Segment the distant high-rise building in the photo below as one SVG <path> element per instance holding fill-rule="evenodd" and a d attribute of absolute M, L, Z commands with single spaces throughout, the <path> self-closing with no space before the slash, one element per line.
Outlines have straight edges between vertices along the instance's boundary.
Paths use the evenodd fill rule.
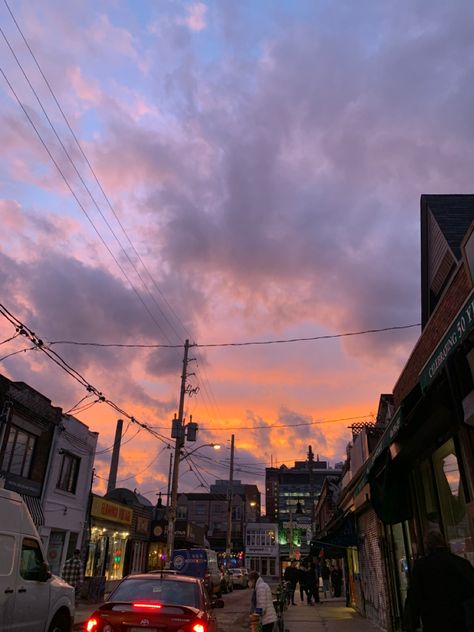
<path fill-rule="evenodd" d="M 309 447 L 306 461 L 296 461 L 293 467 L 283 466 L 266 468 L 265 472 L 266 502 L 266 518 L 276 521 L 284 521 L 289 519 L 290 508 L 295 511 L 299 502 L 299 509 L 310 518 L 312 515 L 314 504 L 318 497 L 325 479 L 329 476 L 340 475 L 342 468 L 340 462 L 333 468 L 329 467 L 328 462 L 320 460 L 318 455 L 314 456 L 311 445 Z"/>

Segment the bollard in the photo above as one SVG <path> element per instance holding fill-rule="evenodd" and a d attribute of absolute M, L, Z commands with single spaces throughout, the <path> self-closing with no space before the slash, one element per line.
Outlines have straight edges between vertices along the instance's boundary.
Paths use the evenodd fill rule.
<path fill-rule="evenodd" d="M 249 616 L 250 622 L 250 631 L 253 632 L 260 632 L 261 630 L 261 618 L 259 614 L 253 613 Z"/>

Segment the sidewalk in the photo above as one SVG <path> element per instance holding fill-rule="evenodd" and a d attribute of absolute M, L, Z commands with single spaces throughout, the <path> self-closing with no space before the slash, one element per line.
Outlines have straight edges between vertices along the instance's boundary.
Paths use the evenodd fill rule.
<path fill-rule="evenodd" d="M 367 619 L 361 616 L 350 607 L 346 607 L 344 599 L 333 598 L 328 600 L 324 600 L 319 604 L 310 606 L 305 603 L 301 604 L 297 599 L 296 606 L 289 606 L 284 615 L 285 630 L 292 632 L 380 632 L 380 629 Z"/>

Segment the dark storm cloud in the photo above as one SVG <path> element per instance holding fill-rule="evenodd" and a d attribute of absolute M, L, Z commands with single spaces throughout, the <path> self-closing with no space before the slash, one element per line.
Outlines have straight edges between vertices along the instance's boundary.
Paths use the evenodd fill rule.
<path fill-rule="evenodd" d="M 277 424 L 281 424 L 288 425 L 288 428 L 282 429 L 282 432 L 288 433 L 299 441 L 304 440 L 313 443 L 307 443 L 312 445 L 314 452 L 327 448 L 327 440 L 322 430 L 315 425 L 301 425 L 304 424 L 309 424 L 314 420 L 309 416 L 305 415 L 283 408 L 280 412 L 278 416 Z M 290 426 L 295 426 L 294 431 Z"/>
<path fill-rule="evenodd" d="M 209 173 L 195 171 L 184 162 L 175 183 L 149 194 L 166 219 L 159 229 L 166 259 L 173 269 L 199 274 L 227 288 L 245 283 L 249 300 L 267 302 L 269 309 L 277 309 L 280 301 L 269 289 L 269 283 L 289 288 L 304 282 L 304 295 L 296 295 L 316 312 L 318 306 L 337 306 L 331 317 L 323 310 L 327 324 L 348 329 L 414 322 L 418 318 L 419 194 L 429 191 L 469 190 L 473 152 L 470 137 L 472 110 L 464 106 L 473 100 L 471 61 L 460 66 L 469 46 L 465 22 L 473 24 L 473 8 L 463 2 L 464 12 L 430 4 L 424 16 L 407 4 L 401 20 L 399 8 L 389 3 L 384 9 L 365 4 L 363 11 L 346 3 L 321 15 L 317 9 L 306 25 L 292 22 L 287 30 L 268 38 L 266 58 L 244 66 L 229 61 L 213 66 L 213 79 L 195 64 L 182 75 L 177 68 L 173 81 L 184 90 L 194 90 L 194 102 L 199 101 L 198 84 L 205 84 L 217 97 L 214 103 L 187 113 L 189 129 L 210 148 Z M 386 342 L 375 338 L 371 342 L 374 352 Z M 402 22 L 404 30 L 390 26 Z"/>

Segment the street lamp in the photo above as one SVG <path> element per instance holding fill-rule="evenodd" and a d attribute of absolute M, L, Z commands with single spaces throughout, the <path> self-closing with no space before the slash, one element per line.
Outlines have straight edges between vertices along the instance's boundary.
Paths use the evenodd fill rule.
<path fill-rule="evenodd" d="M 289 552 L 289 556 L 290 562 L 293 558 L 293 508 L 290 506 L 289 510 L 290 514 L 290 535 Z M 299 500 L 297 501 L 295 514 L 298 515 L 302 515 L 303 513 L 301 502 Z"/>
<path fill-rule="evenodd" d="M 206 443 L 208 444 L 203 444 L 195 448 L 191 451 L 189 452 L 185 452 L 180 458 L 180 462 L 186 458 L 190 456 L 200 449 L 206 447 L 211 447 L 215 450 L 219 450 L 222 446 L 220 444 L 212 443 Z"/>

